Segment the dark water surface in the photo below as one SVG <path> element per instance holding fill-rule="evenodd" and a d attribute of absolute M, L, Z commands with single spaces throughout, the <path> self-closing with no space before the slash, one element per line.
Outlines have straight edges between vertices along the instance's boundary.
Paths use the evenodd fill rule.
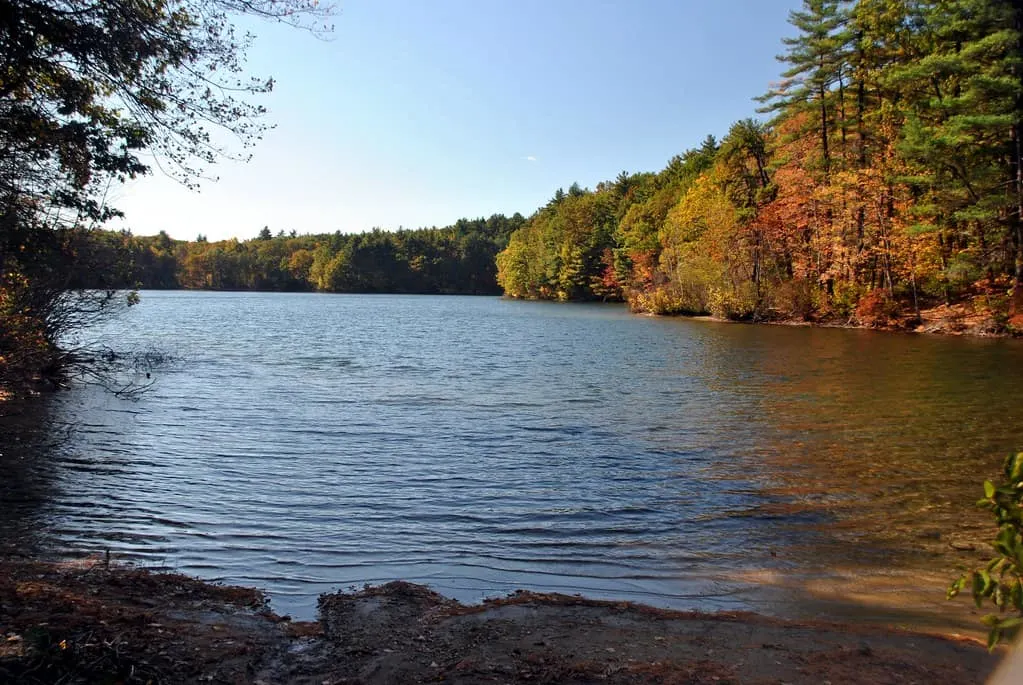
<path fill-rule="evenodd" d="M 1023 449 L 1023 345 L 1019 341 L 944 338 L 842 330 L 738 325 L 632 316 L 621 306 L 526 303 L 490 298 L 151 292 L 101 336 L 117 351 L 153 349 L 173 359 L 154 370 L 154 387 L 136 402 L 87 387 L 0 408 L 0 549 L 47 554 L 82 554 L 105 550 L 140 563 L 166 565 L 204 577 L 268 588 L 277 610 L 311 618 L 318 592 L 399 578 L 423 582 L 468 602 L 522 587 L 645 601 L 660 606 L 747 609 L 793 614 L 824 611 L 807 599 L 844 600 L 827 611 L 844 616 L 889 606 L 911 623 L 913 607 L 933 601 L 938 613 L 943 583 L 984 551 L 956 550 L 986 523 L 972 508 L 982 478 L 992 476 L 1009 449 Z"/>

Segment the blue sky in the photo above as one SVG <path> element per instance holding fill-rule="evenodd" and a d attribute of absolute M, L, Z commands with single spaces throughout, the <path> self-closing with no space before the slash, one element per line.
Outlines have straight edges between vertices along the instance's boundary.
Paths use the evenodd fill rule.
<path fill-rule="evenodd" d="M 274 25 L 254 25 L 259 37 L 248 55 L 252 73 L 276 78 L 275 92 L 261 99 L 275 127 L 255 149 L 250 163 L 222 162 L 211 171 L 220 181 L 204 183 L 197 194 L 158 174 L 112 190 L 112 202 L 128 215 L 113 226 L 145 235 L 165 230 L 175 238 L 194 239 L 200 232 L 212 239 L 253 237 L 261 228 L 309 233 L 446 225 L 460 218 L 520 211 L 527 216 L 561 188 L 576 182 L 589 188 L 624 171 L 656 171 L 673 155 L 699 144 L 708 133 L 721 137 L 733 121 L 756 113 L 752 97 L 765 91 L 780 73 L 781 38 L 792 33 L 786 19 L 798 0 L 633 0 L 341 0 L 332 38 L 322 42 L 305 33 Z"/>

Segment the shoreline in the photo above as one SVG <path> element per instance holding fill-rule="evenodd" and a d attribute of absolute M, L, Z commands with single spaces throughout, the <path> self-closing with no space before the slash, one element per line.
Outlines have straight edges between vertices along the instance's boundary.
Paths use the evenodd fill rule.
<path fill-rule="evenodd" d="M 1023 338 L 1023 329 L 999 327 L 991 316 L 986 314 L 966 313 L 964 305 L 949 307 L 943 305 L 927 310 L 922 310 L 920 323 L 910 326 L 902 323 L 880 326 L 830 320 L 814 321 L 796 318 L 786 318 L 753 320 L 735 320 L 708 314 L 695 315 L 673 314 L 661 314 L 645 311 L 633 311 L 634 314 L 661 318 L 680 318 L 688 320 L 734 324 L 783 326 L 792 327 L 873 331 L 883 333 L 980 338 L 1017 339 Z"/>
<path fill-rule="evenodd" d="M 647 317 L 749 325 L 762 325 L 872 331 L 890 333 L 985 338 L 1001 338 L 1014 339 L 1023 338 L 1023 314 L 1014 316 L 1004 324 L 999 324 L 989 311 L 976 311 L 972 305 L 963 302 L 952 305 L 940 305 L 920 310 L 920 320 L 915 324 L 910 317 L 903 317 L 884 324 L 857 323 L 854 319 L 843 320 L 832 318 L 813 320 L 796 317 L 785 317 L 753 319 L 735 319 L 709 314 L 662 313 L 641 309 L 633 309 L 628 301 L 562 300 L 501 295 L 502 299 L 524 302 L 538 302 L 567 305 L 578 304 L 594 304 L 623 305 L 631 314 Z"/>
<path fill-rule="evenodd" d="M 0 559 L 0 679 L 16 682 L 91 682 L 110 677 L 124 682 L 337 683 L 445 682 L 566 683 L 601 682 L 622 683 L 913 682 L 976 683 L 987 678 L 999 662 L 975 637 L 943 636 L 873 625 L 782 619 L 746 612 L 708 613 L 659 609 L 630 602 L 593 600 L 578 596 L 520 591 L 476 605 L 464 605 L 422 586 L 398 581 L 357 591 L 321 595 L 318 621 L 297 622 L 273 613 L 260 590 L 214 584 L 181 575 L 108 564 L 106 559 L 61 563 Z"/>

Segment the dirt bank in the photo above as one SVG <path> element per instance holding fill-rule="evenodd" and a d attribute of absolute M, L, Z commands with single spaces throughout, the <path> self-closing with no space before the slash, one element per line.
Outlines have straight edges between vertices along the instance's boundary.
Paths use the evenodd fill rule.
<path fill-rule="evenodd" d="M 464 606 L 417 585 L 394 583 L 357 592 L 322 596 L 319 623 L 292 622 L 269 612 L 262 594 L 250 589 L 212 585 L 179 575 L 109 567 L 102 560 L 73 566 L 14 560 L 0 563 L 0 682 L 37 683 L 149 682 L 278 683 L 636 683 L 981 683 L 998 662 L 977 641 L 855 626 L 787 622 L 744 613 L 708 614 L 665 611 L 637 605 L 522 592 L 477 606 Z"/>

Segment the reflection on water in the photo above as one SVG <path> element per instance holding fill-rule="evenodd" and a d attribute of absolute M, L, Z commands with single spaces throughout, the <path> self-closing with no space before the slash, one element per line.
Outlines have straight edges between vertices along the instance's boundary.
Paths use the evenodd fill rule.
<path fill-rule="evenodd" d="M 630 316 L 622 307 L 521 303 L 489 298 L 146 293 L 142 304 L 104 332 L 106 343 L 123 350 L 154 347 L 179 361 L 157 371 L 153 390 L 136 403 L 85 388 L 2 410 L 0 549 L 58 553 L 110 550 L 140 562 L 167 564 L 198 575 L 270 588 L 277 609 L 310 617 L 318 591 L 405 577 L 467 601 L 524 587 L 639 600 L 667 606 L 849 615 L 848 598 L 920 622 L 908 609 L 922 607 L 947 625 L 961 620 L 966 608 L 942 603 L 943 582 L 984 552 L 955 551 L 949 542 L 972 539 L 987 523 L 971 508 L 981 479 L 994 473 L 1007 451 L 1022 446 L 1023 407 L 1012 398 L 1023 372 L 1023 346 L 1017 341 L 953 339 L 840 330 L 736 325 Z"/>
<path fill-rule="evenodd" d="M 0 508 L 0 520 L 3 530 L 0 534 L 0 555 L 16 554 L 37 555 L 51 547 L 46 541 L 49 510 L 58 495 L 57 481 L 59 469 L 52 459 L 69 441 L 72 430 L 70 426 L 54 418 L 50 398 L 20 402 L 0 403 Z"/>

